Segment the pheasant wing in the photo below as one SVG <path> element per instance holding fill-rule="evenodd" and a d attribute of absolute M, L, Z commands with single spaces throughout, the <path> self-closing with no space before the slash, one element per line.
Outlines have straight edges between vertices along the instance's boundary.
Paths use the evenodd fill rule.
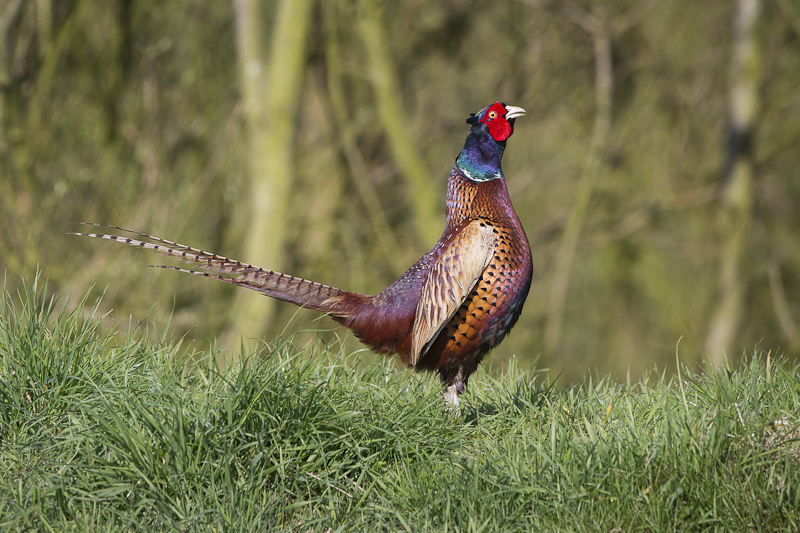
<path fill-rule="evenodd" d="M 426 352 L 439 333 L 456 312 L 470 293 L 488 265 L 493 255 L 495 246 L 494 228 L 485 221 L 473 220 L 458 230 L 432 265 L 423 284 L 421 298 L 416 310 L 415 318 L 412 334 L 412 348 L 409 362 L 414 366 Z"/>

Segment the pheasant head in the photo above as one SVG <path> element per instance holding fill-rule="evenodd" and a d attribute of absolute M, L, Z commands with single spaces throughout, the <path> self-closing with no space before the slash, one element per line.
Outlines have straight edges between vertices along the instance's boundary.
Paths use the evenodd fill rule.
<path fill-rule="evenodd" d="M 497 102 L 476 114 L 472 114 L 467 120 L 471 127 L 463 149 L 456 160 L 456 164 L 465 175 L 474 181 L 487 181 L 503 177 L 501 162 L 507 139 L 513 134 L 515 119 L 526 114 L 522 107 L 510 106 L 501 102 Z"/>

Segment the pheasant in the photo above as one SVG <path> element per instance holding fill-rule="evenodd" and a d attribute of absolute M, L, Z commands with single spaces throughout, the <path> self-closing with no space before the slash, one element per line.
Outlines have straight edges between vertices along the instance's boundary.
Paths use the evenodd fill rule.
<path fill-rule="evenodd" d="M 446 224 L 439 242 L 398 279 L 377 295 L 363 295 L 243 263 L 153 236 L 99 223 L 87 225 L 109 228 L 135 235 L 138 239 L 100 233 L 72 233 L 76 235 L 112 240 L 147 249 L 188 263 L 214 274 L 163 265 L 159 267 L 208 277 L 254 290 L 274 298 L 328 314 L 339 323 L 352 330 L 359 339 L 379 354 L 397 354 L 404 363 L 418 370 L 437 372 L 443 384 L 446 403 L 458 411 L 459 397 L 465 390 L 469 378 L 489 351 L 501 342 L 518 319 L 531 284 L 533 265 L 529 242 L 519 219 L 512 206 L 500 162 L 508 139 L 513 134 L 515 119 L 525 114 L 524 109 L 497 102 L 467 119 L 470 129 L 464 146 L 449 175 L 446 200 Z"/>

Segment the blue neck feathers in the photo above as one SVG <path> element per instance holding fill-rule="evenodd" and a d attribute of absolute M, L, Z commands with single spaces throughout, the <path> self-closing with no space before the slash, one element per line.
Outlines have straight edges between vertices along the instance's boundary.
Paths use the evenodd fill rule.
<path fill-rule="evenodd" d="M 456 166 L 471 180 L 480 182 L 495 179 L 503 179 L 504 177 L 501 167 L 501 160 L 506 145 L 505 141 L 498 142 L 493 139 L 486 125 L 481 122 L 472 127 L 461 152 L 456 160 Z"/>

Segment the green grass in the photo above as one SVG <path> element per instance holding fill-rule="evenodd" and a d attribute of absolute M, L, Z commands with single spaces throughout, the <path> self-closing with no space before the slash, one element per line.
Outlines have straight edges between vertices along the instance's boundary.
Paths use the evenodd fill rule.
<path fill-rule="evenodd" d="M 21 295 L 3 294 L 0 332 L 0 530 L 85 531 L 127 530 L 256 531 L 572 531 L 797 530 L 800 526 L 799 367 L 777 362 L 758 352 L 734 371 L 683 372 L 680 380 L 653 373 L 639 383 L 619 384 L 604 379 L 562 389 L 535 373 L 520 373 L 513 367 L 498 375 L 476 374 L 460 419 L 446 413 L 436 378 L 397 370 L 390 360 L 362 368 L 352 356 L 321 345 L 298 348 L 288 342 L 246 356 L 246 363 L 221 373 L 209 355 L 191 354 L 158 334 L 133 328 L 116 336 L 104 331 L 86 297 L 72 313 L 35 278 Z"/>

